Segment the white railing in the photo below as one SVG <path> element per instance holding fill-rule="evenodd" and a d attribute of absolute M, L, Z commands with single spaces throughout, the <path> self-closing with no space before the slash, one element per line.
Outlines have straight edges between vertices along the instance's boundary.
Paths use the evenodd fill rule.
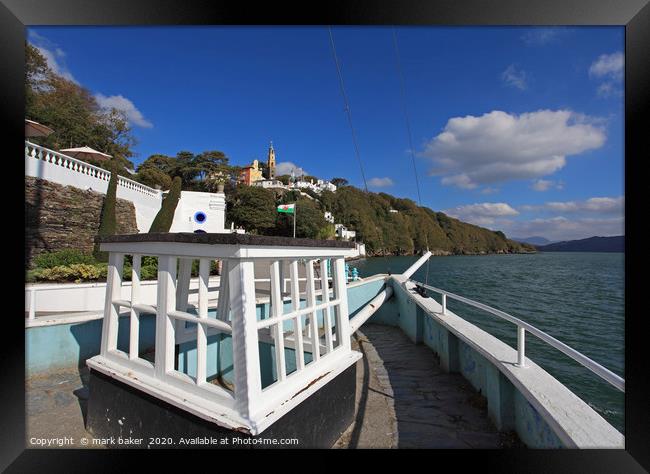
<path fill-rule="evenodd" d="M 39 160 L 65 169 L 72 173 L 76 173 L 107 182 L 110 180 L 111 173 L 101 168 L 58 152 L 27 141 L 25 141 L 25 155 L 26 159 Z M 160 191 L 119 175 L 118 180 L 118 186 L 138 192 L 148 196 L 155 197 L 160 195 Z"/>
<path fill-rule="evenodd" d="M 260 432 L 319 387 L 359 359 L 351 349 L 344 257 L 353 250 L 334 244 L 330 247 L 308 247 L 263 245 L 274 240 L 235 234 L 178 234 L 176 242 L 155 241 L 156 236 L 148 234 L 142 240 L 103 242 L 100 249 L 109 252 L 108 276 L 100 355 L 88 360 L 88 366 L 98 370 L 109 369 L 108 373 L 133 385 L 135 376 L 137 387 L 205 418 L 220 420 L 228 426 L 246 425 L 252 434 Z M 219 374 L 208 374 L 208 336 L 217 332 L 232 337 L 232 353 L 218 355 L 231 359 L 234 377 L 232 389 L 211 384 L 209 378 Z M 158 282 L 156 304 L 143 304 L 140 300 L 140 263 L 143 254 L 158 257 Z M 141 313 L 156 314 L 154 362 L 146 361 L 139 353 L 139 322 Z M 258 318 L 255 289 L 255 262 L 269 269 L 271 294 L 268 316 Z M 215 259 L 223 261 L 216 315 L 208 317 L 208 281 L 210 261 Z M 196 340 L 196 365 L 182 372 L 175 368 L 177 344 Z M 271 344 L 275 360 L 273 382 L 262 387 L 262 365 L 258 346 L 260 342 Z M 128 352 L 117 349 L 118 319 L 121 307 L 131 311 Z M 194 314 L 188 311 L 189 281 L 193 260 L 199 260 L 198 312 Z M 123 261 L 130 254 L 133 262 L 131 296 L 127 301 L 121 297 Z M 287 261 L 290 269 L 290 309 L 285 312 L 285 301 L 281 292 L 280 268 Z M 285 348 L 295 351 L 295 370 L 290 371 L 285 358 Z M 299 265 L 305 273 L 305 298 L 301 299 L 299 289 Z M 330 259 L 333 284 L 330 290 L 326 270 Z M 315 265 L 320 265 L 320 279 L 315 276 Z M 212 238 L 222 243 L 207 242 Z M 292 331 L 284 329 L 290 323 Z M 250 244 L 251 239 L 262 243 Z"/>
<path fill-rule="evenodd" d="M 517 326 L 517 360 L 516 365 L 523 368 L 526 367 L 525 362 L 525 335 L 527 331 L 552 347 L 560 351 L 621 391 L 625 392 L 625 380 L 619 376 L 576 350 L 556 339 L 532 325 L 507 313 L 470 299 L 447 291 L 418 282 L 414 280 L 409 280 L 418 286 L 437 293 L 441 295 L 442 316 L 447 315 L 447 297 L 459 301 L 487 312 L 512 323 Z"/>

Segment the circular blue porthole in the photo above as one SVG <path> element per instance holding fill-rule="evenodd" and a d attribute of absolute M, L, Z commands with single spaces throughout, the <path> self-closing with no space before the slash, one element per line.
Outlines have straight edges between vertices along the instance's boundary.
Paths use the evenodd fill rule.
<path fill-rule="evenodd" d="M 194 214 L 194 219 L 196 223 L 201 224 L 205 223 L 205 222 L 207 219 L 207 217 L 205 213 L 201 211 L 199 211 Z"/>

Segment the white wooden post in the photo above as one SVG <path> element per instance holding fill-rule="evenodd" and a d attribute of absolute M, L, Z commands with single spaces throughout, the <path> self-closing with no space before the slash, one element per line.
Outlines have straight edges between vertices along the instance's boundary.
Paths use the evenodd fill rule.
<path fill-rule="evenodd" d="M 178 258 L 178 273 L 177 277 L 175 299 L 176 297 L 175 308 L 176 310 L 185 312 L 187 311 L 189 295 L 189 288 L 191 277 L 191 272 L 193 259 L 189 258 Z M 179 337 L 185 333 L 186 321 L 178 319 L 174 321 L 175 330 Z"/>
<path fill-rule="evenodd" d="M 191 278 L 191 272 L 193 259 L 189 258 L 180 258 L 177 287 L 176 290 L 176 309 L 180 311 L 186 312 L 187 310 L 189 294 L 189 286 Z"/>
<path fill-rule="evenodd" d="M 229 260 L 222 260 L 220 276 L 220 284 L 218 296 L 217 311 L 217 319 L 228 322 L 230 306 L 229 285 Z"/>
<path fill-rule="evenodd" d="M 141 255 L 134 254 L 132 257 L 131 293 L 131 304 L 130 327 L 129 352 L 129 358 L 133 360 L 139 357 L 139 332 L 140 312 L 132 307 L 139 303 L 140 293 L 141 261 Z"/>
<path fill-rule="evenodd" d="M 174 344 L 175 337 L 174 330 L 174 324 L 167 312 L 175 310 L 176 257 L 162 255 L 159 257 L 158 266 L 157 313 L 156 318 L 155 374 L 156 377 L 163 378 L 169 372 L 174 369 L 174 359 L 175 355 Z"/>
<path fill-rule="evenodd" d="M 283 303 L 281 291 L 281 282 L 280 271 L 281 261 L 275 260 L 271 263 L 270 270 L 271 306 L 271 318 L 279 318 L 283 313 Z M 273 326 L 273 336 L 275 341 L 276 367 L 277 380 L 282 381 L 286 379 L 286 371 L 285 354 L 283 322 L 279 322 Z"/>
<path fill-rule="evenodd" d="M 312 308 L 316 306 L 315 285 L 314 265 L 315 260 L 306 260 L 306 290 L 307 306 Z M 312 358 L 315 363 L 320 359 L 319 335 L 317 315 L 315 310 L 308 314 L 309 320 L 309 325 L 312 348 Z"/>
<path fill-rule="evenodd" d="M 518 341 L 518 355 L 517 366 L 524 368 L 526 367 L 525 360 L 525 328 L 521 326 L 517 326 Z"/>
<path fill-rule="evenodd" d="M 334 258 L 333 273 L 333 278 L 335 295 L 335 299 L 339 299 L 339 303 L 335 308 L 336 317 L 337 335 L 339 338 L 339 345 L 351 350 L 350 331 L 347 296 L 347 291 L 345 269 L 345 259 L 341 257 Z"/>
<path fill-rule="evenodd" d="M 325 340 L 327 349 L 327 353 L 333 352 L 332 325 L 330 308 L 328 304 L 329 302 L 329 288 L 327 268 L 327 259 L 323 258 L 320 263 L 321 275 L 322 303 L 326 305 L 323 313 L 324 315 L 324 324 Z"/>
<path fill-rule="evenodd" d="M 30 297 L 29 312 L 28 319 L 32 320 L 35 319 L 35 297 L 36 289 L 31 287 L 30 292 Z"/>
<path fill-rule="evenodd" d="M 117 337 L 119 318 L 119 309 L 113 304 L 113 300 L 120 299 L 121 295 L 122 275 L 124 254 L 120 253 L 110 253 L 107 274 L 107 285 L 106 292 L 100 353 L 105 356 L 107 352 L 116 350 L 117 346 Z"/>
<path fill-rule="evenodd" d="M 250 419 L 255 413 L 261 401 L 261 384 L 259 358 L 258 338 L 253 261 L 247 260 L 229 261 L 228 277 L 229 281 L 230 305 L 232 312 L 232 336 L 236 407 L 241 416 Z"/>
<path fill-rule="evenodd" d="M 283 261 L 280 261 L 280 273 L 281 291 L 283 294 L 286 293 L 286 283 L 285 266 Z"/>
<path fill-rule="evenodd" d="M 198 295 L 199 297 L 198 312 L 199 319 L 207 320 L 208 316 L 208 290 L 210 263 L 210 259 L 202 258 L 199 263 L 199 290 Z M 197 385 L 205 383 L 206 379 L 207 351 L 207 326 L 203 324 L 197 324 L 197 362 L 196 381 Z"/>
<path fill-rule="evenodd" d="M 303 328 L 302 325 L 302 317 L 300 315 L 294 318 L 294 336 L 296 365 L 298 371 L 304 368 Z M 291 260 L 290 269 L 290 287 L 291 293 L 292 311 L 298 311 L 300 308 L 299 281 L 298 260 Z"/>

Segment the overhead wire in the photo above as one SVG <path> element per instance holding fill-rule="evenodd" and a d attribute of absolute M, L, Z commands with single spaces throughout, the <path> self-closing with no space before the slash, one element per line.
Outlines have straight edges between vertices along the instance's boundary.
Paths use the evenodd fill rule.
<path fill-rule="evenodd" d="M 349 103 L 345 89 L 342 75 L 334 41 L 331 29 L 331 27 L 328 27 L 330 42 L 338 76 L 341 94 L 344 102 L 346 115 L 347 115 L 349 125 L 351 132 L 356 157 L 360 168 L 361 174 L 364 184 L 364 188 L 366 193 L 368 192 L 368 188 L 363 166 L 360 155 L 355 129 L 354 130 Z"/>
<path fill-rule="evenodd" d="M 414 152 L 413 142 L 408 110 L 407 105 L 406 90 L 403 72 L 402 69 L 400 53 L 395 28 L 392 28 L 392 34 L 396 60 L 396 68 L 398 76 L 400 80 L 400 92 L 402 109 L 406 126 L 409 148 L 415 179 L 419 206 L 422 206 L 420 187 Z M 427 262 L 425 278 L 425 284 L 428 284 L 429 268 L 429 258 Z M 427 251 L 429 251 L 428 239 L 428 235 L 425 234 L 427 247 Z"/>

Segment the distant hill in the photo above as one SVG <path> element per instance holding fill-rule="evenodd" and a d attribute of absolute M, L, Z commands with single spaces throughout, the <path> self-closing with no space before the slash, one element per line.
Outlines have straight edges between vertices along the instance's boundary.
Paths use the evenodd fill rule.
<path fill-rule="evenodd" d="M 337 221 L 356 231 L 357 238 L 365 243 L 368 255 L 409 255 L 428 248 L 435 254 L 441 255 L 448 254 L 527 253 L 536 251 L 533 245 L 519 243 L 507 238 L 502 231 L 494 231 L 464 222 L 428 208 L 419 206 L 413 200 L 398 198 L 385 193 L 366 193 L 353 186 L 341 186 L 335 193 L 323 192 L 319 198 L 324 207 L 336 216 Z"/>
<path fill-rule="evenodd" d="M 546 252 L 624 252 L 624 236 L 615 236 L 611 237 L 592 237 L 584 239 L 558 242 L 541 246 L 536 246 L 539 251 Z"/>
<path fill-rule="evenodd" d="M 554 242 L 540 236 L 532 236 L 530 237 L 521 238 L 519 237 L 510 237 L 511 240 L 522 243 L 526 243 L 535 245 L 539 246 L 546 245 L 553 243 Z"/>

